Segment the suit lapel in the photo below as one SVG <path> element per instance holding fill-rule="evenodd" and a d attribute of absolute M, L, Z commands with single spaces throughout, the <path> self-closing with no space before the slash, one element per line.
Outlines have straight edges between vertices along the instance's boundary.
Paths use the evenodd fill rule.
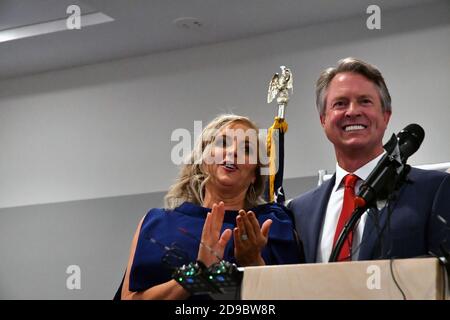
<path fill-rule="evenodd" d="M 358 260 L 368 260 L 386 258 L 382 256 L 375 256 L 376 253 L 374 251 L 378 240 L 380 236 L 384 236 L 386 234 L 386 226 L 388 214 L 387 206 L 384 206 L 382 210 L 377 212 L 377 210 L 373 209 L 369 209 L 367 214 L 368 214 L 365 225 L 361 242 L 360 252 Z M 402 194 L 407 186 L 406 184 L 399 190 L 395 196 L 396 200 L 391 204 L 392 208 L 391 210 L 394 210 L 398 203 L 398 199 L 400 199 Z M 385 226 L 385 230 L 383 230 L 381 235 L 378 234 Z M 378 221 L 378 230 L 377 227 L 377 219 Z M 385 253 L 378 253 L 383 255 Z"/>
<path fill-rule="evenodd" d="M 367 213 L 368 215 L 365 225 L 361 242 L 360 252 L 359 255 L 358 260 L 371 260 L 374 253 L 374 248 L 378 238 L 378 234 L 380 230 L 386 219 L 387 214 L 385 213 L 388 211 L 384 208 L 378 212 L 373 209 L 369 209 Z M 378 228 L 376 227 L 378 224 Z"/>
<path fill-rule="evenodd" d="M 316 190 L 316 195 L 312 198 L 317 200 L 317 205 L 313 206 L 313 211 L 308 217 L 310 220 L 311 228 L 310 230 L 312 233 L 310 237 L 311 241 L 310 248 L 310 253 L 312 257 L 311 261 L 316 262 L 317 256 L 317 249 L 319 244 L 323 221 L 325 216 L 327 207 L 331 192 L 335 183 L 335 173 L 331 179 L 323 183 L 323 184 L 320 188 Z"/>

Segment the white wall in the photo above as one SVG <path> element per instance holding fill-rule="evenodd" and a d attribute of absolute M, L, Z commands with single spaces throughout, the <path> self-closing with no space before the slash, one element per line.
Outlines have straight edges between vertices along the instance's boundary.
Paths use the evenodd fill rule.
<path fill-rule="evenodd" d="M 450 111 L 450 5 L 443 4 L 382 14 L 382 30 L 369 31 L 365 27 L 366 14 L 353 19 L 220 44 L 75 68 L 4 81 L 0 83 L 0 208 L 45 203 L 143 193 L 166 190 L 176 176 L 177 169 L 170 161 L 170 151 L 175 144 L 170 141 L 172 130 L 182 127 L 192 131 L 194 120 L 208 121 L 218 113 L 227 112 L 248 115 L 264 127 L 270 126 L 276 108 L 265 103 L 268 80 L 281 64 L 291 67 L 294 73 L 294 93 L 287 112 L 289 127 L 286 143 L 287 150 L 285 174 L 287 178 L 315 175 L 318 169 L 334 169 L 334 156 L 331 146 L 323 135 L 314 106 L 314 83 L 323 68 L 335 64 L 339 58 L 354 56 L 375 64 L 383 71 L 393 99 L 394 113 L 386 137 L 412 122 L 420 123 L 426 131 L 426 138 L 420 150 L 409 160 L 413 164 L 418 164 L 449 161 Z"/>

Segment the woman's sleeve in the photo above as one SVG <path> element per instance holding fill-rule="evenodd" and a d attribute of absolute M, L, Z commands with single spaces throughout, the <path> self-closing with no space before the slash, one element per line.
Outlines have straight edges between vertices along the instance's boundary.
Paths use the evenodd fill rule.
<path fill-rule="evenodd" d="M 269 232 L 269 239 L 266 247 L 262 254 L 263 258 L 268 265 L 287 264 L 293 264 L 302 263 L 305 261 L 304 257 L 303 246 L 294 227 L 295 224 L 292 218 L 292 215 L 286 207 L 278 205 L 270 205 L 270 210 L 264 220 L 272 219 L 273 223 Z"/>

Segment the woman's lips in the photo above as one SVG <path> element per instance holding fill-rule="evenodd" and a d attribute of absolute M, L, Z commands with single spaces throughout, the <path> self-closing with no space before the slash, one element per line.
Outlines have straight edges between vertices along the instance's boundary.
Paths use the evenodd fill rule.
<path fill-rule="evenodd" d="M 222 164 L 221 167 L 223 168 L 228 172 L 233 172 L 238 170 L 238 168 L 235 164 L 225 163 L 226 164 Z"/>

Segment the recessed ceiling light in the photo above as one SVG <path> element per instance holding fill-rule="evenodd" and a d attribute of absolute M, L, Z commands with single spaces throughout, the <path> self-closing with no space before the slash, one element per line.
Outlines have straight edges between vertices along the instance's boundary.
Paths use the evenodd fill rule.
<path fill-rule="evenodd" d="M 203 26 L 204 25 L 199 19 L 191 17 L 182 17 L 175 19 L 173 22 L 178 28 L 188 30 L 192 30 L 201 29 Z"/>
<path fill-rule="evenodd" d="M 69 30 L 66 23 L 67 18 L 57 20 L 30 25 L 8 29 L 0 31 L 0 43 L 24 38 L 30 37 L 62 31 Z M 88 26 L 114 21 L 114 19 L 107 15 L 100 12 L 96 12 L 80 16 L 81 28 Z"/>

